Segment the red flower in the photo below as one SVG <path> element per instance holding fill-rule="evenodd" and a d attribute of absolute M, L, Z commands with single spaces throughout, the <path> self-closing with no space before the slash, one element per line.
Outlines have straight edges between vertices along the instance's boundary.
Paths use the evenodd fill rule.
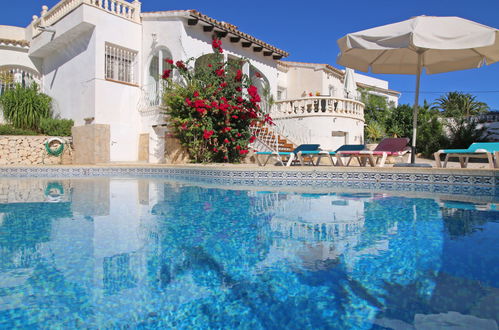
<path fill-rule="evenodd" d="M 165 59 L 165 63 L 166 62 L 169 64 L 173 65 L 174 61 L 171 59 Z"/>
<path fill-rule="evenodd" d="M 192 103 L 190 99 L 188 98 L 186 98 L 185 101 L 189 106 L 192 106 Z"/>
<path fill-rule="evenodd" d="M 215 49 L 221 49 L 222 43 L 221 39 L 213 39 L 212 43 L 212 47 Z"/>
<path fill-rule="evenodd" d="M 236 137 L 241 137 L 243 135 L 240 133 L 235 134 L 238 136 Z"/>
<path fill-rule="evenodd" d="M 220 77 L 223 77 L 225 74 L 224 69 L 222 68 L 220 69 L 215 70 L 216 75 Z"/>
<path fill-rule="evenodd" d="M 209 130 L 204 130 L 203 134 L 203 138 L 205 139 L 209 139 L 214 133 L 214 131 L 213 130 L 207 131 Z"/>
<path fill-rule="evenodd" d="M 244 149 L 239 151 L 240 155 L 248 154 L 249 152 L 249 150 L 246 150 Z"/>
<path fill-rule="evenodd" d="M 226 140 L 225 138 L 223 142 L 225 143 L 229 143 L 229 141 L 226 137 Z"/>
<path fill-rule="evenodd" d="M 251 136 L 249 140 L 249 143 L 253 143 L 256 139 L 256 137 L 255 136 Z"/>
<path fill-rule="evenodd" d="M 237 101 L 239 103 L 243 103 L 244 101 L 244 99 L 240 96 L 238 96 Z"/>
<path fill-rule="evenodd" d="M 229 158 L 226 156 L 224 156 L 223 159 L 226 160 Z"/>
<path fill-rule="evenodd" d="M 224 88 L 228 86 L 227 82 L 224 82 L 219 85 L 221 86 L 219 87 Z"/>
<path fill-rule="evenodd" d="M 233 120 L 234 119 L 238 119 L 239 117 L 236 115 L 232 115 Z"/>
<path fill-rule="evenodd" d="M 198 91 L 194 91 L 193 96 L 194 97 L 198 97 L 199 96 L 199 92 Z"/>
<path fill-rule="evenodd" d="M 239 69 L 238 68 L 235 78 L 236 81 L 241 81 L 242 79 L 242 71 Z"/>
<path fill-rule="evenodd" d="M 208 64 L 208 68 L 209 66 L 211 69 L 212 65 L 213 64 Z"/>
<path fill-rule="evenodd" d="M 184 70 L 186 70 L 187 69 L 184 62 L 182 61 L 177 61 L 176 64 L 177 68 Z"/>
<path fill-rule="evenodd" d="M 257 87 L 256 87 L 252 85 L 250 85 L 247 90 L 249 95 L 253 97 L 256 95 L 258 95 L 258 91 Z"/>
<path fill-rule="evenodd" d="M 242 88 L 240 87 L 236 87 L 236 91 L 241 92 L 242 90 Z"/>
<path fill-rule="evenodd" d="M 207 111 L 206 109 L 202 108 L 196 108 L 196 110 L 199 114 L 204 115 Z"/>
<path fill-rule="evenodd" d="M 181 125 L 181 129 L 184 130 L 188 129 L 187 128 L 187 124 L 185 123 L 184 123 Z"/>
<path fill-rule="evenodd" d="M 169 78 L 172 70 L 164 70 L 162 77 L 162 79 L 166 79 L 165 80 Z"/>
<path fill-rule="evenodd" d="M 236 150 L 240 150 L 241 148 L 241 146 L 237 145 L 235 148 Z"/>
<path fill-rule="evenodd" d="M 214 152 L 218 152 L 218 149 L 214 147 L 213 150 Z"/>

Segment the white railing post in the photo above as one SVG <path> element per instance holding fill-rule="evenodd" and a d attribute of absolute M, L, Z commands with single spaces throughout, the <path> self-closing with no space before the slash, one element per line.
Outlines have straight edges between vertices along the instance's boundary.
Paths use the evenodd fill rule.
<path fill-rule="evenodd" d="M 48 11 L 48 7 L 45 5 L 43 5 L 42 8 L 42 10 L 40 14 L 40 26 L 46 26 L 46 22 L 45 17 L 47 15 Z"/>

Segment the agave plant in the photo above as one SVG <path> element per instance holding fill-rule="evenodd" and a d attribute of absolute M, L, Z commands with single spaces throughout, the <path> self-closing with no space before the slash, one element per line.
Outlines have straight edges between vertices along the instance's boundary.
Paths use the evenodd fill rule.
<path fill-rule="evenodd" d="M 19 84 L 17 84 L 12 88 L 5 91 L 0 97 L 0 106 L 2 107 L 4 116 L 7 122 L 18 128 L 38 130 L 40 121 L 45 118 L 51 118 L 52 114 L 52 98 L 45 94 L 39 92 L 39 88 L 37 84 L 34 83 L 30 86 L 24 87 Z"/>

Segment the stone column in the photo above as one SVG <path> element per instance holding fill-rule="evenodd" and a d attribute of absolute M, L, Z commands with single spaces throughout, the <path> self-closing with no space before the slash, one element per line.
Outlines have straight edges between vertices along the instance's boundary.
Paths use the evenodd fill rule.
<path fill-rule="evenodd" d="M 73 127 L 72 130 L 74 153 L 73 164 L 91 164 L 106 163 L 110 161 L 110 126 L 103 124 L 91 124 L 88 125 Z"/>

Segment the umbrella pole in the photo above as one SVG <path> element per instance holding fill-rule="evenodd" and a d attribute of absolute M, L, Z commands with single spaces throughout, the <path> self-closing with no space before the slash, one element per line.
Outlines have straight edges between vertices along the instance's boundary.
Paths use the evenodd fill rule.
<path fill-rule="evenodd" d="M 418 65 L 417 70 L 418 70 L 416 78 L 416 87 L 414 104 L 413 109 L 413 131 L 411 151 L 411 163 L 413 164 L 415 163 L 416 153 L 416 146 L 417 126 L 418 104 L 419 99 L 420 81 L 421 74 L 422 68 L 422 53 L 418 53 Z"/>

